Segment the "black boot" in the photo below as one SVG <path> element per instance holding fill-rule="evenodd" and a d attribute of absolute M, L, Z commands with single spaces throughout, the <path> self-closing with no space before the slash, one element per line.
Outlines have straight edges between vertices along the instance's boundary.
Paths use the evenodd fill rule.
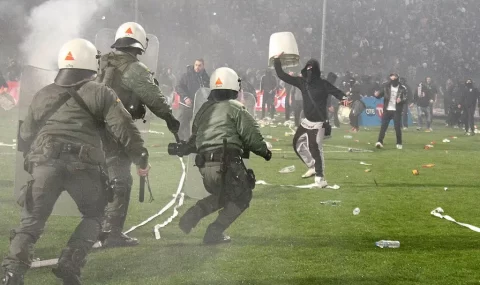
<path fill-rule="evenodd" d="M 224 229 L 225 228 L 219 225 L 214 222 L 214 223 L 210 224 L 208 227 L 203 240 L 203 243 L 207 245 L 212 245 L 224 243 L 229 243 L 231 240 L 231 238 L 223 233 Z"/>
<path fill-rule="evenodd" d="M 67 248 L 62 251 L 59 259 L 57 268 L 52 269 L 52 271 L 58 278 L 63 280 L 63 285 L 82 285 L 80 277 L 81 273 L 81 268 L 85 265 L 86 261 L 86 257 L 87 253 L 83 250 L 71 248 Z"/>
<path fill-rule="evenodd" d="M 127 235 L 122 233 L 121 230 L 117 229 L 119 230 L 112 230 L 103 244 L 103 248 L 124 247 L 128 247 L 135 246 L 139 245 L 138 239 L 131 237 L 127 236 Z"/>
<path fill-rule="evenodd" d="M 24 277 L 23 275 L 15 274 L 11 272 L 7 271 L 5 271 L 4 278 L 3 276 L 1 285 L 24 285 Z"/>

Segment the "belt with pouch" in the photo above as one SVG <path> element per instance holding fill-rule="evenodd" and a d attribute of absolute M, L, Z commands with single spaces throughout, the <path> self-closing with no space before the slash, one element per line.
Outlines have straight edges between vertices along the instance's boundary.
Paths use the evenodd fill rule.
<path fill-rule="evenodd" d="M 223 158 L 223 153 L 222 149 L 218 149 L 213 151 L 208 151 L 202 152 L 198 154 L 206 162 L 222 162 Z M 242 150 L 236 149 L 227 149 L 227 159 L 239 158 L 242 154 Z"/>

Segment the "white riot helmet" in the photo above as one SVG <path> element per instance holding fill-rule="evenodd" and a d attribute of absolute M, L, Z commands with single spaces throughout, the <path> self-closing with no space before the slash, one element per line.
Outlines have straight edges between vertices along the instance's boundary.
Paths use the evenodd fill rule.
<path fill-rule="evenodd" d="M 235 71 L 226 67 L 222 67 L 217 69 L 211 74 L 210 81 L 210 86 L 211 90 L 231 90 L 239 92 L 241 88 L 241 80 Z"/>
<path fill-rule="evenodd" d="M 145 52 L 148 46 L 148 40 L 147 35 L 143 27 L 137 23 L 133 22 L 128 22 L 121 25 L 118 29 L 115 36 L 115 43 L 110 47 L 115 48 L 124 48 L 129 47 L 138 48 L 144 52 Z"/>
<path fill-rule="evenodd" d="M 97 72 L 99 67 L 97 58 L 98 52 L 95 46 L 90 42 L 86 40 L 82 39 L 74 39 L 64 44 L 60 50 L 58 57 L 58 67 L 60 70 L 65 69 L 80 69 L 89 70 Z"/>
<path fill-rule="evenodd" d="M 55 80 L 55 84 L 66 87 L 70 86 L 74 86 L 84 82 L 93 80 L 96 76 L 99 68 L 98 59 L 99 54 L 95 46 L 90 42 L 84 39 L 78 39 L 74 39 L 64 44 L 60 50 L 58 57 L 58 64 L 59 72 Z"/>

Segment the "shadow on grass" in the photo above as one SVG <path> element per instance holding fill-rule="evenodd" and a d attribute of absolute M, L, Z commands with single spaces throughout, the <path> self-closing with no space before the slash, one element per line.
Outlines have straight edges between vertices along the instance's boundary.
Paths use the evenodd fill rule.
<path fill-rule="evenodd" d="M 367 236 L 354 235 L 350 236 L 322 235 L 299 236 L 295 237 L 287 236 L 283 238 L 254 237 L 250 236 L 237 237 L 231 244 L 237 246 L 271 247 L 279 251 L 283 248 L 293 248 L 291 247 L 318 249 L 321 248 L 335 248 L 356 251 L 381 251 L 382 249 L 376 247 L 375 242 L 382 239 L 383 233 L 373 233 Z M 454 250 L 463 250 L 468 251 L 473 250 L 477 250 L 480 240 L 465 232 L 465 235 L 445 235 L 443 236 L 437 235 L 433 240 L 431 235 L 417 235 L 413 236 L 405 235 L 395 235 L 395 240 L 400 241 L 401 245 L 400 249 L 393 249 L 393 251 L 426 251 L 424 252 L 443 250 L 449 251 Z"/>
<path fill-rule="evenodd" d="M 316 284 L 314 285 L 323 284 L 339 284 L 343 285 L 348 284 L 363 284 L 367 285 L 384 284 L 398 284 L 398 282 L 418 282 L 418 280 L 413 278 L 403 278 L 396 276 L 361 277 L 363 276 L 353 277 L 342 277 L 309 277 L 287 278 L 254 279 L 250 279 L 228 280 L 228 282 L 222 281 L 210 281 L 196 282 L 178 283 L 184 285 L 219 285 L 230 284 L 228 285 L 243 284 L 268 285 L 276 284 L 275 285 L 295 285 Z M 339 271 L 338 275 L 343 275 Z"/>

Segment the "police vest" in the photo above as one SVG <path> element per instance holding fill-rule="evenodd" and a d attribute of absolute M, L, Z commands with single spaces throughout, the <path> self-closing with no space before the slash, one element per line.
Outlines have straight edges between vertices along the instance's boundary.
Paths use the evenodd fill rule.
<path fill-rule="evenodd" d="M 126 70 L 130 64 L 139 61 L 132 56 L 129 61 L 119 63 L 115 60 L 116 54 L 112 52 L 101 57 L 100 66 L 100 70 L 96 81 L 105 85 L 113 89 L 123 104 L 134 120 L 139 119 L 144 119 L 146 112 L 146 106 L 135 93 L 122 87 L 122 78 Z"/>

